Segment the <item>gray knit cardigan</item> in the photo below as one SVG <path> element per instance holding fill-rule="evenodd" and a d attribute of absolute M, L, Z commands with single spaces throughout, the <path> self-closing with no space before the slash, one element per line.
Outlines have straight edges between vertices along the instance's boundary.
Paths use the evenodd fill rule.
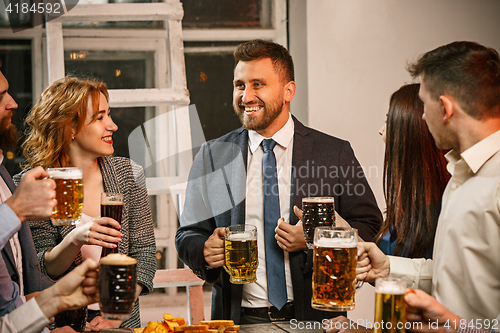
<path fill-rule="evenodd" d="M 124 197 L 123 212 L 121 224 L 122 241 L 118 243 L 118 251 L 134 258 L 138 261 L 137 274 L 137 281 L 144 286 L 141 295 L 147 294 L 153 290 L 153 280 L 156 269 L 156 249 L 153 222 L 147 192 L 144 173 L 142 167 L 128 158 L 106 156 L 98 159 L 103 179 L 105 191 L 119 193 L 123 193 Z M 50 220 L 29 222 L 36 249 L 40 261 L 42 273 L 46 274 L 44 258 L 46 251 L 60 243 L 64 237 L 76 227 L 72 226 L 54 227 Z M 140 327 L 139 299 L 137 300 L 130 318 L 122 323 L 122 327 Z M 70 267 L 62 276 L 66 274 L 82 262 L 82 257 L 80 252 Z M 28 170 L 14 176 L 14 181 L 18 184 L 23 173 Z"/>

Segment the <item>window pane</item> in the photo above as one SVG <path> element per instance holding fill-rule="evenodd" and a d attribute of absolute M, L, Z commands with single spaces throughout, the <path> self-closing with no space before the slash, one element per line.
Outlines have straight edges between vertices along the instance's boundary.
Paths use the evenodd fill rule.
<path fill-rule="evenodd" d="M 184 17 L 182 23 L 184 28 L 272 28 L 271 20 L 272 4 L 272 0 L 240 0 L 236 1 L 232 0 L 182 0 L 184 11 Z"/>
<path fill-rule="evenodd" d="M 17 103 L 18 107 L 12 118 L 12 122 L 20 133 L 24 128 L 24 120 L 31 107 L 33 98 L 32 93 L 32 68 L 31 61 L 32 57 L 31 44 L 31 40 L 0 40 L 0 69 L 9 83 L 9 93 Z M 25 162 L 20 145 L 24 140 L 20 137 L 16 149 L 3 149 L 4 159 L 3 164 L 8 170 L 11 176 L 21 171 L 19 164 Z"/>
<path fill-rule="evenodd" d="M 133 21 L 111 22 L 95 22 L 87 21 L 85 22 L 63 22 L 63 27 L 66 28 L 124 28 L 122 29 L 130 28 L 155 29 L 161 29 L 165 26 L 163 21 Z M 151 3 L 162 2 L 158 0 L 91 0 L 79 0 L 77 5 L 107 4 L 105 3 Z"/>
<path fill-rule="evenodd" d="M 185 56 L 187 80 L 187 84 L 190 94 L 191 104 L 195 104 L 198 112 L 206 140 L 210 140 L 221 136 L 241 126 L 238 118 L 235 114 L 232 107 L 232 88 L 234 60 L 231 52 L 218 52 L 216 47 L 211 53 L 189 53 L 189 43 L 186 43 L 186 51 Z"/>
<path fill-rule="evenodd" d="M 154 61 L 154 52 L 109 51 L 90 51 L 82 50 L 80 51 L 65 51 L 65 66 L 66 74 L 75 74 L 81 76 L 86 76 L 93 75 L 101 79 L 107 84 L 109 89 L 127 89 L 150 88 L 154 87 L 153 67 Z"/>

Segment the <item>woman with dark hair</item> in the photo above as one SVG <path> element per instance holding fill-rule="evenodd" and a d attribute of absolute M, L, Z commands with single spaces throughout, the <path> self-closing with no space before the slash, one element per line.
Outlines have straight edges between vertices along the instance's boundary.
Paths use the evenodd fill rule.
<path fill-rule="evenodd" d="M 52 83 L 42 94 L 39 100 L 29 113 L 26 121 L 28 126 L 26 133 L 27 137 L 23 145 L 24 154 L 27 159 L 26 169 L 41 166 L 45 168 L 52 167 L 80 167 L 83 172 L 84 201 L 81 220 L 76 226 L 54 227 L 50 220 L 41 222 L 30 222 L 30 227 L 43 272 L 53 279 L 59 279 L 89 257 L 99 262 L 102 248 L 118 248 L 118 252 L 125 254 L 137 259 L 137 287 L 136 298 L 151 291 L 156 267 L 154 230 L 145 182 L 144 172 L 138 164 L 126 158 L 111 156 L 114 152 L 112 135 L 118 128 L 111 118 L 106 85 L 98 80 L 85 80 L 74 77 L 67 77 Z M 122 193 L 124 198 L 121 225 L 113 219 L 100 217 L 100 198 L 102 192 Z M 122 323 L 106 321 L 99 316 L 98 308 L 88 314 L 97 315 L 91 324 L 99 328 L 114 326 L 133 327 L 140 327 L 139 304 L 137 299 L 131 317 Z M 22 173 L 13 177 L 16 181 L 20 180 Z"/>
<path fill-rule="evenodd" d="M 386 122 L 379 132 L 386 144 L 385 150 L 383 183 L 386 203 L 386 217 L 375 240 L 378 245 L 385 254 L 402 256 L 412 258 L 431 258 L 435 232 L 440 211 L 442 195 L 450 176 L 446 169 L 446 162 L 442 151 L 437 148 L 425 122 L 422 118 L 423 112 L 423 104 L 418 96 L 420 84 L 411 84 L 403 86 L 391 96 L 389 109 Z"/>
<path fill-rule="evenodd" d="M 386 122 L 379 132 L 385 144 L 384 169 L 383 183 L 386 202 L 386 217 L 382 224 L 381 228 L 374 240 L 385 254 L 415 258 L 431 258 L 435 233 L 441 206 L 441 198 L 450 176 L 446 169 L 446 163 L 443 152 L 437 148 L 425 122 L 422 118 L 423 112 L 423 104 L 418 95 L 420 84 L 407 84 L 392 94 Z M 344 329 L 343 332 L 373 333 L 373 330 L 359 325 L 350 325 L 349 320 L 342 315 L 329 320 L 324 326 L 326 333 L 334 333 L 338 332 L 343 323 L 348 323 L 347 327 L 357 327 L 357 329 Z"/>

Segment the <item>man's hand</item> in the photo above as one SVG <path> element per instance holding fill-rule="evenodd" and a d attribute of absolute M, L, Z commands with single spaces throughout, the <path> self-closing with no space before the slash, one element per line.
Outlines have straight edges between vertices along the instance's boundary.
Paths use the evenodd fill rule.
<path fill-rule="evenodd" d="M 28 220 L 33 221 L 44 220 L 50 218 L 53 209 L 57 203 L 55 196 L 55 190 L 56 186 L 54 181 L 46 177 L 50 177 L 42 167 L 37 167 L 24 174 L 17 188 L 11 197 L 4 202 L 16 213 L 22 223 L 23 222 Z"/>
<path fill-rule="evenodd" d="M 108 328 L 118 328 L 121 324 L 124 321 L 116 321 L 118 325 L 113 325 L 113 321 L 109 321 L 105 319 L 101 316 L 96 316 L 91 322 L 86 324 L 85 332 L 89 332 L 98 331 L 101 329 Z"/>
<path fill-rule="evenodd" d="M 367 242 L 360 242 L 358 245 L 358 259 L 356 271 L 357 276 L 356 277 L 358 281 L 374 282 L 376 278 L 381 277 L 388 277 L 390 270 L 390 263 L 389 259 L 378 247 L 375 243 Z"/>
<path fill-rule="evenodd" d="M 353 322 L 344 316 L 340 316 L 329 319 L 328 321 L 323 322 L 323 329 L 325 333 L 356 333 L 354 332 L 361 333 L 373 333 L 373 330 L 368 329 L 364 327 Z"/>
<path fill-rule="evenodd" d="M 408 322 L 421 322 L 423 325 L 412 325 L 412 327 L 422 327 L 418 332 L 437 332 L 441 333 L 446 332 L 452 333 L 456 332 L 460 322 L 460 317 L 455 315 L 449 311 L 433 297 L 421 290 L 415 289 L 416 290 L 408 289 L 404 299 L 407 305 L 406 310 L 406 318 Z M 430 322 L 434 322 L 437 320 L 439 326 L 435 329 L 431 329 Z M 448 325 L 442 327 L 446 322 Z"/>
<path fill-rule="evenodd" d="M 210 266 L 215 268 L 220 267 L 224 265 L 224 244 L 225 228 L 221 227 L 215 229 L 213 233 L 208 239 L 205 243 L 204 247 L 204 251 L 203 251 L 206 263 Z"/>
<path fill-rule="evenodd" d="M 40 308 L 47 318 L 51 318 L 60 312 L 67 310 L 74 310 L 98 301 L 97 288 L 97 273 L 98 263 L 88 258 L 86 261 L 62 278 L 55 284 L 49 288 L 43 291 L 38 295 L 35 298 Z"/>
<path fill-rule="evenodd" d="M 51 331 L 51 333 L 77 333 L 74 329 L 69 326 L 65 326 L 61 328 L 57 328 Z"/>
<path fill-rule="evenodd" d="M 283 218 L 278 219 L 278 224 L 275 230 L 276 233 L 275 238 L 279 246 L 284 250 L 288 252 L 293 252 L 301 250 L 305 247 L 306 242 L 305 241 L 302 224 L 301 220 L 295 225 L 290 225 L 289 223 L 285 222 Z"/>

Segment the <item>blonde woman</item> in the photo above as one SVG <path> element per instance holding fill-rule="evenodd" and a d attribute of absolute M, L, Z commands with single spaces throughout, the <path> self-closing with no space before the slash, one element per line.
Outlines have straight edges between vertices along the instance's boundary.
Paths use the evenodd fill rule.
<path fill-rule="evenodd" d="M 53 279 L 57 279 L 69 272 L 87 258 L 99 260 L 102 247 L 109 248 L 118 247 L 118 252 L 134 257 L 138 262 L 138 286 L 136 296 L 152 291 L 152 282 L 156 269 L 154 228 L 146 190 L 144 173 L 140 166 L 127 158 L 110 156 L 114 153 L 112 137 L 117 128 L 111 117 L 108 102 L 108 92 L 105 84 L 96 80 L 85 80 L 74 77 L 66 77 L 51 84 L 42 94 L 39 100 L 27 117 L 27 138 L 23 146 L 27 161 L 26 168 L 41 167 L 80 167 L 83 171 L 84 201 L 82 218 L 77 226 L 54 227 L 50 221 L 29 223 L 43 272 Z M 100 218 L 100 196 L 101 192 L 118 192 L 124 195 L 123 212 L 121 226 L 115 220 L 108 218 Z M 89 310 L 90 317 L 96 316 L 90 324 L 99 328 L 112 327 L 139 327 L 140 323 L 138 299 L 136 301 L 131 318 L 122 323 L 106 321 L 99 316 L 99 312 Z M 18 182 L 22 173 L 14 177 Z"/>

